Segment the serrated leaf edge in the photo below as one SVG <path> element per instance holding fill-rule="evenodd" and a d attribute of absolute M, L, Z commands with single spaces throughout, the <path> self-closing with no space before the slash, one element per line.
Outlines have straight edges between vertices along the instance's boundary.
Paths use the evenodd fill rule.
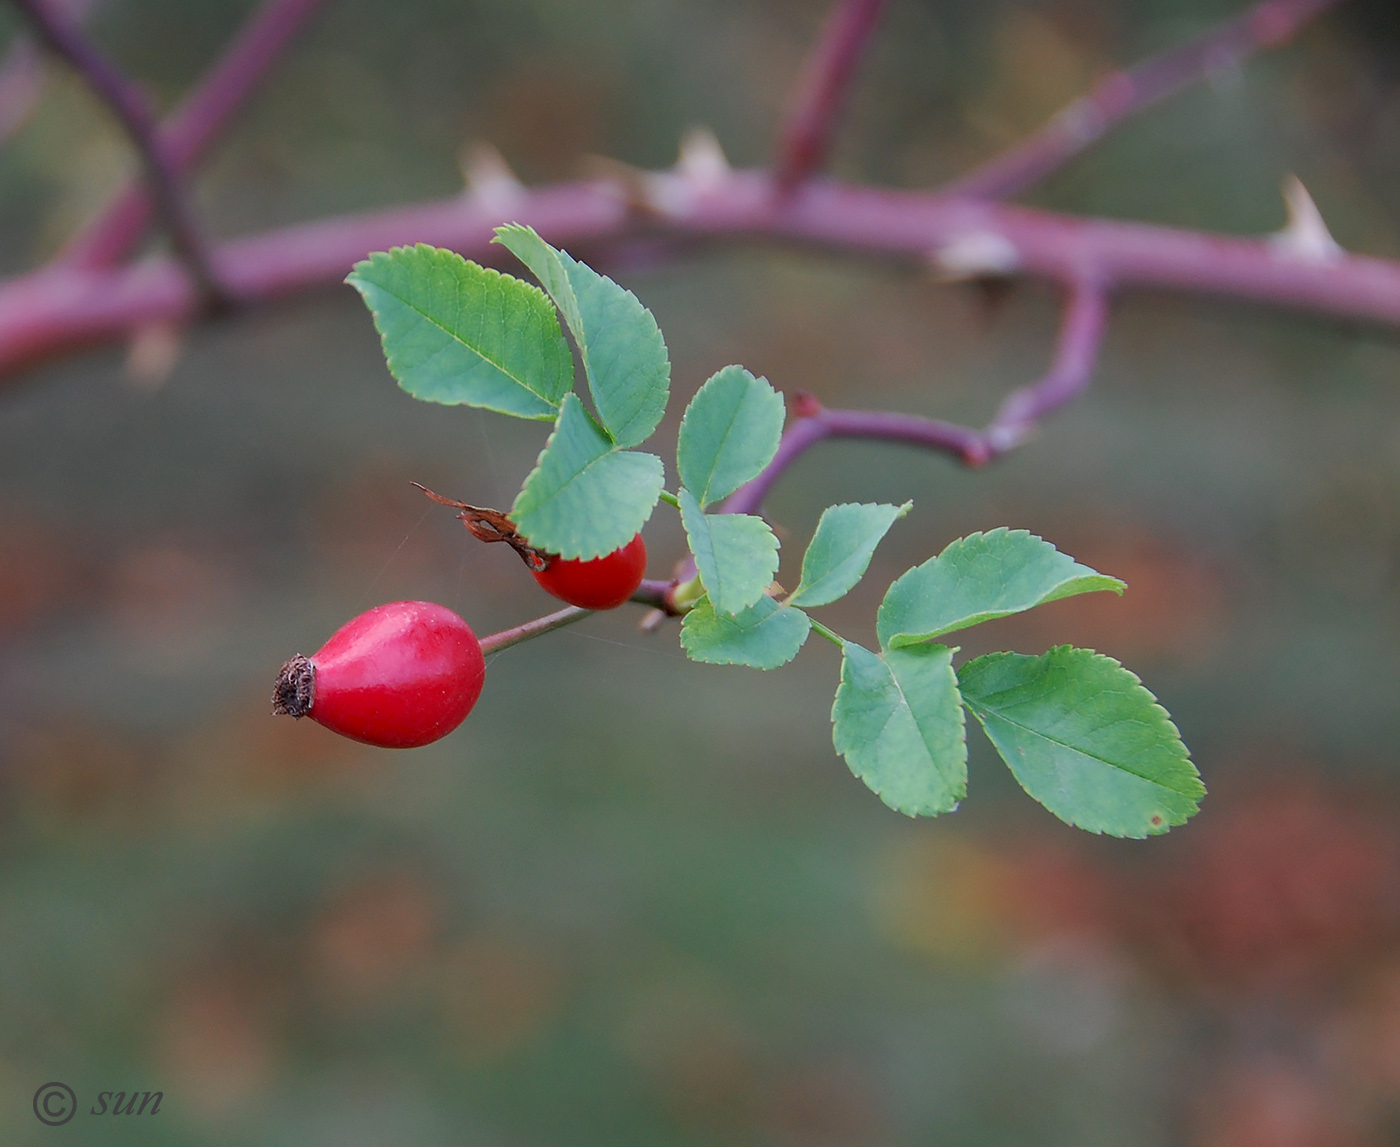
<path fill-rule="evenodd" d="M 1057 745 L 1168 791 L 1198 801 L 1208 793 L 1199 775 L 1199 771 L 1170 713 L 1134 672 L 1110 656 L 1091 649 L 1069 645 L 1063 645 L 1051 648 L 1035 659 L 1040 660 L 1054 653 L 1066 650 L 1077 653 L 1085 653 L 1108 662 L 1128 675 L 1133 680 L 1129 688 L 1141 692 L 1165 722 L 1181 751 L 1176 758 L 1190 765 L 1195 773 L 1194 780 L 1199 793 L 1176 788 L 1128 767 L 1100 756 L 1077 746 L 1046 735 L 997 711 L 994 715 L 1012 725 L 1047 742 Z M 964 704 L 982 725 L 983 720 L 974 701 L 969 700 L 959 673 L 959 690 Z M 1012 651 L 1000 651 L 983 655 L 964 664 L 964 668 L 985 660 L 1008 656 L 1036 656 L 1016 653 Z"/>
<path fill-rule="evenodd" d="M 750 382 L 760 383 L 767 387 L 768 392 L 782 402 L 782 392 L 776 390 L 765 376 L 756 375 L 740 364 L 727 364 L 711 374 L 690 399 L 682 415 L 677 446 L 677 470 L 681 470 L 681 456 L 688 452 L 685 447 L 685 427 L 692 410 L 706 388 L 718 377 L 726 371 L 736 369 L 742 372 Z M 711 466 L 706 476 L 704 492 L 692 492 L 703 510 L 727 497 L 762 473 L 772 461 L 781 445 L 783 424 L 780 420 L 778 430 L 778 438 L 769 457 L 752 475 L 720 494 L 711 495 L 711 486 L 714 480 L 715 466 Z M 736 407 L 721 439 L 722 446 L 739 417 L 739 409 Z M 716 462 L 720 452 L 716 451 Z"/>
<path fill-rule="evenodd" d="M 881 643 L 886 649 L 905 648 L 980 624 L 1025 612 L 1067 597 L 1077 595 L 1060 592 L 1077 582 L 1098 579 L 1110 583 L 1084 592 L 1110 591 L 1120 596 L 1128 588 L 1127 583 L 1115 577 L 1093 570 L 1042 537 L 1026 529 L 1002 526 L 985 531 L 976 531 L 952 540 L 936 555 L 907 570 L 894 581 L 886 592 L 885 601 L 896 584 L 925 566 L 939 560 L 955 546 L 1001 533 L 1009 536 L 1021 534 L 1050 547 L 1055 553 L 1067 558 L 1075 565 L 1089 571 L 1060 583 L 1050 592 L 1032 603 L 1007 610 L 992 610 L 976 614 L 949 627 L 931 632 L 898 632 L 891 635 L 887 643 Z M 885 604 L 882 599 L 880 610 Z"/>
<path fill-rule="evenodd" d="M 437 320 L 394 291 L 361 275 L 361 267 L 373 267 L 382 260 L 400 253 L 426 252 L 432 255 L 447 254 L 497 280 L 510 279 L 536 295 L 552 309 L 554 304 L 548 295 L 538 287 L 517 277 L 474 262 L 449 249 L 421 243 L 410 246 L 391 247 L 387 252 L 376 252 L 356 263 L 344 281 L 363 296 L 362 284 L 388 295 L 459 345 L 493 367 L 554 412 L 534 415 L 524 415 L 497 407 L 470 403 L 456 403 L 535 421 L 553 420 L 562 406 L 562 400 L 553 402 L 524 379 L 514 374 L 499 362 L 472 346 Z M 396 367 L 397 354 L 391 352 L 383 333 L 375 323 L 388 368 L 396 380 L 403 385 Z M 373 318 L 378 317 L 370 307 Z"/>
<path fill-rule="evenodd" d="M 702 602 L 708 604 L 716 616 L 736 617 L 732 614 L 725 614 L 714 607 L 707 594 L 700 597 L 682 621 L 680 643 L 688 658 L 698 664 L 724 665 L 757 669 L 764 673 L 791 663 L 804 646 L 811 632 L 811 621 L 806 612 L 785 602 L 776 604 L 778 610 L 787 610 L 800 615 L 808 622 L 807 632 L 789 657 L 770 666 L 758 666 L 748 662 L 732 660 L 709 660 L 693 656 L 686 640 L 687 633 L 686 622 Z M 770 618 L 765 618 L 760 624 L 766 623 Z"/>
<path fill-rule="evenodd" d="M 599 410 L 595 422 L 608 440 L 623 449 L 629 449 L 650 438 L 669 404 L 670 370 L 669 353 L 664 337 L 652 313 L 631 290 L 618 283 L 609 276 L 576 259 L 563 249 L 554 247 L 545 240 L 529 225 L 514 222 L 496 227 L 493 242 L 504 246 L 535 274 L 534 269 L 504 242 L 503 232 L 521 232 L 533 236 L 555 259 L 562 274 L 562 285 L 568 292 L 567 307 L 548 290 L 540 291 L 546 301 L 556 309 L 573 335 L 581 357 L 591 397 Z M 666 393 L 661 404 L 661 411 L 648 431 L 638 437 L 631 433 L 622 434 L 632 423 L 626 423 L 615 431 L 604 422 L 598 398 L 599 387 L 589 351 L 590 334 L 584 319 L 572 273 L 573 267 L 581 267 L 615 288 L 651 320 L 647 337 L 655 335 L 667 367 Z"/>
<path fill-rule="evenodd" d="M 821 519 L 830 511 L 848 506 L 869 507 L 875 508 L 890 507 L 896 510 L 895 515 L 875 543 L 866 559 L 865 566 L 851 587 L 835 598 L 806 607 L 817 608 L 833 603 L 853 590 L 865 576 L 868 571 L 876 549 L 895 523 L 905 517 L 914 505 L 911 499 L 901 505 L 897 506 L 891 503 L 838 503 L 827 507 L 822 511 Z M 799 580 L 799 585 L 790 596 L 789 601 L 798 604 L 805 585 Z M 810 550 L 811 541 L 808 542 L 808 550 L 804 552 L 802 564 L 805 568 L 807 554 Z M 820 530 L 821 518 L 816 529 Z M 813 541 L 817 534 L 814 530 Z M 831 576 L 830 570 L 826 576 Z"/>
<path fill-rule="evenodd" d="M 696 557 L 689 529 L 685 524 L 686 514 L 683 501 L 687 496 L 699 506 L 698 500 L 688 488 L 680 485 L 678 496 L 681 503 L 681 516 L 692 558 L 696 560 L 698 577 L 706 590 L 706 596 L 710 597 L 712 606 L 717 612 L 732 617 L 754 605 L 763 594 L 767 584 L 771 584 L 772 577 L 776 574 L 779 564 L 776 560 L 766 580 L 764 589 L 760 589 L 759 594 L 733 611 L 727 611 L 714 604 L 711 594 L 716 587 L 705 585 L 703 573 L 698 571 L 699 561 Z M 777 560 L 781 544 L 772 531 L 772 527 L 760 515 L 741 514 L 709 515 L 703 509 L 699 509 L 700 518 L 706 525 L 706 533 L 709 537 L 708 524 L 712 518 L 725 517 L 751 519 L 763 523 L 776 543 L 772 554 Z M 713 554 L 713 545 L 710 550 Z"/>
<path fill-rule="evenodd" d="M 966 797 L 968 783 L 966 721 L 963 712 L 962 693 L 956 670 L 952 669 L 951 658 L 958 652 L 960 647 L 944 647 L 950 650 L 950 669 L 954 677 L 954 687 L 960 702 L 957 709 L 959 720 L 959 735 L 958 742 L 964 749 L 961 781 L 955 793 L 955 799 L 950 807 L 931 812 L 911 811 L 890 802 L 882 792 L 869 782 L 863 774 L 856 772 L 854 765 L 840 747 L 836 750 L 846 764 L 849 771 L 890 809 L 911 818 L 936 816 L 957 811 Z M 853 645 L 860 648 L 883 664 L 906 709 L 913 715 L 913 708 L 908 701 L 908 696 L 893 669 L 885 659 L 882 653 L 876 653 L 855 642 L 843 641 L 843 658 L 845 646 Z M 837 725 L 836 709 L 843 680 L 838 686 L 837 697 L 832 700 L 831 721 L 834 731 Z M 881 734 L 893 718 L 893 712 L 881 728 Z"/>
<path fill-rule="evenodd" d="M 571 391 L 564 398 L 555 425 L 538 455 L 535 464 L 522 484 L 512 507 L 511 516 L 513 520 L 519 511 L 520 499 L 524 496 L 532 481 L 542 468 L 543 462 L 555 439 L 563 416 L 563 407 L 569 397 L 576 399 L 584 416 L 595 429 L 606 438 L 609 444 L 608 448 L 593 458 L 572 475 L 547 498 L 529 508 L 528 512 L 536 512 L 556 499 L 576 480 L 588 472 L 593 466 L 614 455 L 633 454 L 655 460 L 661 467 L 662 480 L 650 505 L 648 516 L 659 502 L 664 483 L 664 461 L 658 456 L 648 452 L 624 450 L 618 447 L 593 415 L 582 403 L 575 392 Z M 522 526 L 521 534 L 528 543 L 534 541 Z M 589 557 L 598 557 L 609 551 L 601 551 Z"/>

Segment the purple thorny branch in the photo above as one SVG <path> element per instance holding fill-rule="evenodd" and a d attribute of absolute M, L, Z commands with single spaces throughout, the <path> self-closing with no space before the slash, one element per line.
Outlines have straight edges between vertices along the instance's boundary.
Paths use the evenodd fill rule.
<path fill-rule="evenodd" d="M 128 255 L 141 240 L 154 208 L 159 211 L 195 275 L 217 292 L 209 254 L 196 225 L 184 178 L 228 126 L 237 110 L 253 95 L 273 64 L 325 0 L 264 0 L 198 85 L 167 120 L 157 125 L 138 86 L 128 79 L 93 44 L 81 28 L 81 17 L 95 0 L 12 0 L 47 46 L 77 71 L 122 125 L 143 162 L 147 178 L 120 191 L 101 214 L 56 258 L 55 263 L 94 268 L 107 267 Z M 20 41 L 4 64 L 17 75 L 0 84 L 0 123 L 7 126 L 24 115 L 35 95 L 28 41 Z"/>
<path fill-rule="evenodd" d="M 50 264 L 0 283 L 0 374 L 52 353 L 194 321 L 216 306 L 245 306 L 337 282 L 368 251 L 404 243 L 434 242 L 486 261 L 500 256 L 489 244 L 494 225 L 514 218 L 531 224 L 552 242 L 622 247 L 638 240 L 777 239 L 843 251 L 930 261 L 949 280 L 1038 276 L 1058 283 L 1064 294 L 1063 317 L 1051 366 L 1040 379 L 1009 394 L 990 423 L 980 430 L 913 415 L 825 408 L 812 396 L 798 394 L 777 454 L 766 470 L 722 504 L 727 512 L 757 512 L 769 488 L 807 448 L 832 437 L 909 443 L 978 467 L 1026 441 L 1043 418 L 1082 393 L 1091 381 L 1114 290 L 1135 284 L 1233 296 L 1400 326 L 1400 263 L 1345 254 L 1332 242 L 1306 195 L 1290 196 L 1290 228 L 1271 240 L 1242 239 L 1136 224 L 1080 219 L 1001 204 L 1091 147 L 1117 124 L 1186 87 L 1285 42 L 1338 0 L 1267 0 L 1192 41 L 1108 77 L 1033 135 L 936 192 L 901 192 L 854 186 L 821 177 L 864 51 L 876 31 L 884 0 L 836 0 L 798 81 L 768 171 L 733 172 L 710 136 L 691 141 L 674 170 L 537 188 L 523 188 L 499 162 L 476 178 L 466 197 L 302 224 L 217 245 L 208 244 L 194 218 L 186 178 L 322 0 L 265 0 L 221 58 L 172 115 L 158 125 L 138 87 L 97 50 L 80 27 L 81 0 L 14 0 L 47 46 L 78 71 L 119 120 L 143 163 L 145 182 L 127 188 Z M 155 213 L 179 257 L 127 263 Z M 674 588 L 694 574 L 686 563 L 673 581 L 645 581 L 634 600 L 674 613 Z M 565 611 L 497 636 L 499 649 L 584 615 Z M 17 113 L 0 105 L 0 126 Z M 17 101 L 33 87 L 16 83 Z"/>
<path fill-rule="evenodd" d="M 31 24 L 41 41 L 53 52 L 67 61 L 82 77 L 120 123 L 142 160 L 149 192 L 205 306 L 211 309 L 225 302 L 208 247 L 198 227 L 180 172 L 160 137 L 158 123 L 143 93 L 87 38 L 77 14 L 52 0 L 11 0 Z"/>
<path fill-rule="evenodd" d="M 724 512 L 756 513 L 773 482 L 808 448 L 828 438 L 851 438 L 902 442 L 949 454 L 969 466 L 978 467 L 1026 440 L 1042 416 L 1073 399 L 1089 385 L 1106 324 L 1108 295 L 1098 283 L 1087 279 L 1070 288 L 1053 363 L 1045 375 L 1032 384 L 1011 393 L 987 428 L 977 430 L 938 420 L 907 414 L 826 409 L 811 396 L 800 392 L 793 403 L 794 420 L 784 433 L 774 461 L 756 478 L 739 489 L 721 505 Z"/>

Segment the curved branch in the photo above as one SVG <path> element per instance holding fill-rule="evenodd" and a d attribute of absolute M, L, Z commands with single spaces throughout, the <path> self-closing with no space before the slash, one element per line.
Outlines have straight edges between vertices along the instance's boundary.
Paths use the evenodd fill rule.
<path fill-rule="evenodd" d="M 1096 282 L 1083 281 L 1070 290 L 1052 367 L 1035 383 L 1010 393 L 991 423 L 982 431 L 942 421 L 909 414 L 826 409 L 811 396 L 800 392 L 794 404 L 795 420 L 785 431 L 773 460 L 763 472 L 724 501 L 719 512 L 757 513 L 771 486 L 800 456 L 817 443 L 832 438 L 901 442 L 947 454 L 974 468 L 1022 444 L 1034 430 L 1039 419 L 1080 395 L 1090 382 L 1106 325 L 1108 306 L 1106 294 Z"/>
<path fill-rule="evenodd" d="M 734 172 L 684 203 L 669 199 L 667 213 L 639 214 L 621 185 L 606 181 L 565 184 L 524 192 L 509 217 L 532 226 L 554 245 L 595 249 L 644 234 L 690 240 L 784 240 L 831 251 L 951 265 L 971 274 L 967 251 L 994 254 L 981 273 L 1020 274 L 1072 286 L 1088 280 L 1108 289 L 1143 287 L 1207 294 L 1290 307 L 1340 318 L 1400 325 L 1400 262 L 1352 255 L 1306 257 L 1272 242 L 1142 224 L 1094 220 L 994 203 L 846 185 L 832 180 L 811 181 L 775 203 L 771 179 L 764 172 Z M 339 283 L 354 263 L 372 251 L 418 241 L 448 247 L 485 263 L 502 259 L 502 248 L 491 243 L 494 226 L 504 221 L 499 209 L 465 196 L 450 200 L 288 227 L 222 244 L 215 251 L 223 280 L 240 301 L 251 303 Z M 84 344 L 121 339 L 152 323 L 185 323 L 197 314 L 199 297 L 180 267 L 165 257 L 128 267 L 90 271 L 56 265 L 0 283 L 0 374 L 38 357 Z"/>
<path fill-rule="evenodd" d="M 265 0 L 206 75 L 159 128 L 159 141 L 163 153 L 178 172 L 189 172 L 228 125 L 233 116 L 264 79 L 272 65 L 325 0 Z M 109 266 L 128 255 L 143 236 L 150 219 L 152 204 L 145 187 L 133 183 L 118 194 L 92 223 L 59 254 L 58 261 L 89 268 Z"/>
<path fill-rule="evenodd" d="M 780 181 L 808 168 L 792 166 L 807 141 L 826 141 L 841 94 L 880 6 L 871 0 L 842 0 L 810 68 L 812 94 L 789 123 L 786 175 L 682 165 L 671 171 L 519 191 L 507 214 L 532 225 L 556 244 L 619 247 L 639 241 L 678 250 L 699 240 L 779 239 L 837 251 L 931 261 L 953 276 L 1021 274 L 1046 278 L 1071 288 L 1088 280 L 1109 288 L 1141 286 L 1224 295 L 1348 318 L 1400 324 L 1400 263 L 1332 253 L 1315 258 L 1275 243 L 1103 220 L 1085 220 L 956 196 L 862 188 L 828 180 L 807 180 L 781 195 Z M 125 198 L 59 262 L 0 283 L 0 375 L 37 357 L 89 343 L 124 338 L 145 327 L 187 322 L 198 314 L 201 295 L 170 260 L 158 258 L 118 270 L 104 265 L 125 252 L 140 234 L 145 210 L 139 193 Z M 214 253 L 222 285 L 241 302 L 254 303 L 338 282 L 356 261 L 373 250 L 420 241 L 449 247 L 486 262 L 501 255 L 490 243 L 492 226 L 504 221 L 502 204 L 482 195 L 465 197 L 289 227 L 223 244 Z M 178 162 L 191 163 L 320 0 L 266 0 L 258 15 L 161 136 Z M 1210 36 L 1126 73 L 1132 91 L 1109 110 L 1123 115 L 1189 78 L 1256 48 L 1281 42 L 1335 0 L 1269 0 Z M 1120 77 L 1096 93 L 1127 92 Z M 21 0 L 44 11 L 44 0 Z M 813 134 L 799 125 L 827 125 Z"/>
<path fill-rule="evenodd" d="M 1092 146 L 1115 125 L 1195 83 L 1236 65 L 1257 52 L 1285 44 L 1307 23 L 1335 5 L 1339 0 L 1266 0 L 1244 14 L 1183 45 L 1106 77 L 1089 93 L 1074 101 L 1039 131 L 941 189 L 945 194 L 998 199 L 1014 196 Z"/>
<path fill-rule="evenodd" d="M 807 61 L 791 107 L 780 129 L 774 164 L 774 181 L 779 192 L 784 194 L 822 168 L 832 143 L 838 120 L 853 80 L 856 66 L 877 25 L 884 6 L 884 0 L 838 0 L 828 16 L 820 40 Z"/>
<path fill-rule="evenodd" d="M 179 173 L 159 141 L 155 119 L 141 91 L 118 70 L 89 40 L 75 16 L 51 0 L 12 0 L 34 27 L 45 44 L 74 68 L 119 121 L 142 158 L 151 195 L 161 212 L 176 247 L 204 303 L 215 304 L 224 301 L 224 293 L 197 225 Z"/>
<path fill-rule="evenodd" d="M 1054 359 L 1048 372 L 1035 383 L 1012 392 L 1005 400 L 982 435 L 988 453 L 984 462 L 1026 441 L 1041 418 L 1078 397 L 1090 385 L 1106 328 L 1109 308 L 1107 294 L 1097 282 L 1086 280 L 1072 285 L 1066 304 Z M 977 460 L 968 458 L 969 463 L 978 464 Z"/>
<path fill-rule="evenodd" d="M 12 137 L 28 119 L 44 86 L 47 76 L 44 60 L 37 46 L 28 35 L 20 35 L 13 38 L 0 63 L 0 142 Z"/>
<path fill-rule="evenodd" d="M 0 62 L 0 143 L 8 140 L 27 121 L 43 90 L 47 77 L 45 62 L 38 47 L 29 35 L 20 34 L 13 37 Z M 96 0 L 61 0 L 76 21 L 84 20 Z"/>
<path fill-rule="evenodd" d="M 815 444 L 832 438 L 860 439 L 910 444 L 950 455 L 970 466 L 980 466 L 992 456 L 983 431 L 917 415 L 888 412 L 827 409 L 807 394 L 801 394 L 802 407 L 795 421 L 784 431 L 777 454 L 762 473 L 723 502 L 718 513 L 757 513 L 771 487 L 793 463 Z"/>

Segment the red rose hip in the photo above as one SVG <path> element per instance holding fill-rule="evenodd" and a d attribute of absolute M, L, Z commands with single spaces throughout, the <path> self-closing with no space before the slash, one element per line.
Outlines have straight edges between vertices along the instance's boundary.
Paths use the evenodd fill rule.
<path fill-rule="evenodd" d="M 647 555 L 642 537 L 639 533 L 630 542 L 609 554 L 588 560 L 548 557 L 545 569 L 533 573 L 535 580 L 550 594 L 572 605 L 593 610 L 614 609 L 628 600 L 637 589 L 644 577 Z"/>
<path fill-rule="evenodd" d="M 296 717 L 309 716 L 324 727 L 357 741 L 386 748 L 415 748 L 440 739 L 460 725 L 476 703 L 482 689 L 485 667 L 480 645 L 468 624 L 453 611 L 433 603 L 407 600 L 378 606 L 344 624 L 311 658 L 298 655 L 284 664 L 273 693 L 273 713 Z"/>

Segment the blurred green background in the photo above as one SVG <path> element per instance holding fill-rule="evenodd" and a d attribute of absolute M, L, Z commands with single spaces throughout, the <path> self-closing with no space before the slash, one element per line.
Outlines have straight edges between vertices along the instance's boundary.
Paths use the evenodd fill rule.
<path fill-rule="evenodd" d="M 859 640 L 888 581 L 964 532 L 1003 524 L 1031 529 L 1132 587 L 1122 600 L 1075 599 L 968 635 L 965 652 L 1084 643 L 1124 659 L 1172 710 L 1212 792 L 1195 822 L 1151 842 L 1101 841 L 1060 824 L 1021 793 L 976 734 L 965 809 L 917 823 L 882 807 L 832 752 L 828 717 L 838 658 L 820 641 L 775 674 L 687 663 L 672 628 L 646 636 L 631 607 L 497 656 L 470 721 L 439 745 L 405 754 L 368 749 L 267 714 L 275 670 L 365 607 L 405 597 L 442 601 L 487 633 L 552 608 L 511 554 L 476 545 L 409 480 L 479 504 L 507 506 L 544 438 L 543 426 L 413 402 L 392 385 L 367 313 L 347 287 L 191 330 L 169 376 L 104 349 L 31 370 L 0 389 L 0 1143 L 254 1145 L 1166 1145 L 1302 1147 L 1400 1142 L 1400 345 L 1392 332 L 1199 298 L 1122 296 L 1092 392 L 1025 448 L 979 474 L 904 448 L 829 443 L 808 454 L 772 494 L 767 510 L 794 557 L 829 502 L 914 499 L 857 593 L 828 611 L 830 624 Z M 571 177 L 599 156 L 666 166 L 687 127 L 712 127 L 736 164 L 759 163 L 825 5 L 816 1 L 331 0 L 199 177 L 199 209 L 219 236 L 459 190 L 463 146 L 489 140 L 529 182 Z M 1054 208 L 1254 235 L 1282 226 L 1281 179 L 1298 173 L 1347 248 L 1400 257 L 1400 21 L 1390 0 L 1343 5 L 1290 48 L 1218 77 L 1135 121 L 1025 199 Z M 732 361 L 835 405 L 896 409 L 979 423 L 1046 363 L 1057 318 L 1054 292 L 1028 283 L 997 299 L 911 268 L 737 245 L 643 271 L 601 260 L 655 311 L 673 354 L 676 410 L 709 372 Z M 1221 0 L 891 0 L 833 162 L 839 175 L 902 187 L 934 186 L 1037 126 L 1108 67 L 1175 44 L 1241 8 Z M 48 257 L 133 170 L 129 149 L 79 83 L 57 69 L 27 126 L 0 152 L 0 268 L 15 273 Z M 92 31 L 168 107 L 251 10 L 245 0 L 104 0 Z M 156 1118 L 86 1116 L 98 1093 L 138 1088 L 166 1095 Z M 83 1113 L 61 1129 L 39 1125 L 30 1098 L 49 1079 L 71 1084 Z M 665 506 L 647 530 L 652 576 L 666 576 L 682 539 Z"/>

